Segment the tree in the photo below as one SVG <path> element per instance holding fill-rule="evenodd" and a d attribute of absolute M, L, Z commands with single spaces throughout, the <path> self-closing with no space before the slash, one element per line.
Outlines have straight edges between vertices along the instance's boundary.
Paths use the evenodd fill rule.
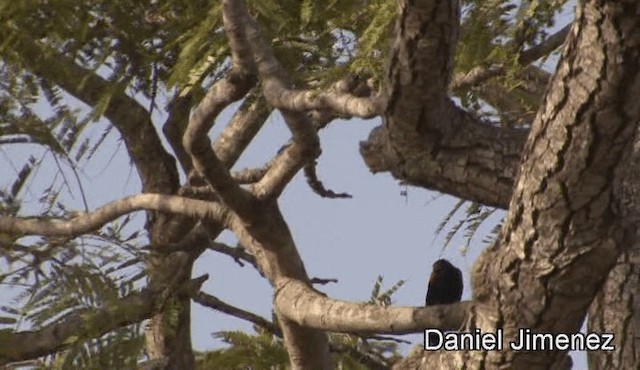
<path fill-rule="evenodd" d="M 41 144 L 69 163 L 90 157 L 100 142 L 80 142 L 82 131 L 103 115 L 119 133 L 141 182 L 142 192 L 84 212 L 68 212 L 63 206 L 51 207 L 39 217 L 25 217 L 16 198 L 34 165 L 29 162 L 4 197 L 0 229 L 8 260 L 31 256 L 25 269 L 9 274 L 13 279 L 32 279 L 32 293 L 41 299 L 27 306 L 36 326 L 32 330 L 0 333 L 0 358 L 3 363 L 32 359 L 69 348 L 75 343 L 122 332 L 147 318 L 146 346 L 149 357 L 169 369 L 189 369 L 195 366 L 189 331 L 189 301 L 204 297 L 198 289 L 207 276 L 191 278 L 192 263 L 209 247 L 252 261 L 274 288 L 274 312 L 293 369 L 331 369 L 329 332 L 400 334 L 435 327 L 450 330 L 503 332 L 508 343 L 521 327 L 544 333 L 577 333 L 589 310 L 589 331 L 615 333 L 616 352 L 590 352 L 592 368 L 636 368 L 637 265 L 640 177 L 639 104 L 640 2 L 628 0 L 579 2 L 573 23 L 548 36 L 546 31 L 566 3 L 465 1 L 387 1 L 303 2 L 177 1 L 162 2 L 56 2 L 43 7 L 34 3 L 3 2 L 1 29 L 3 145 L 25 142 Z M 314 288 L 279 206 L 278 199 L 295 174 L 303 170 L 313 190 L 324 197 L 347 196 L 326 189 L 316 174 L 315 162 L 322 150 L 317 132 L 339 117 L 378 117 L 383 121 L 361 145 L 361 154 L 372 173 L 386 171 L 407 184 L 438 190 L 483 205 L 509 209 L 499 236 L 474 264 L 472 301 L 429 307 L 366 305 L 332 299 Z M 566 368 L 571 365 L 565 350 L 539 352 L 505 351 L 415 352 L 394 368 L 482 368 Z M 118 256 L 86 255 L 75 238 L 85 235 L 127 247 L 121 223 L 102 230 L 103 226 L 138 209 L 147 211 L 148 254 L 140 254 L 120 268 L 143 260 L 148 283 L 141 287 L 136 275 L 115 287 L 104 268 Z M 291 140 L 261 169 L 229 170 L 275 108 L 291 132 Z M 77 301 L 42 302 L 54 288 L 85 280 L 90 259 L 98 260 L 92 286 L 101 288 L 84 308 Z M 171 92 L 162 133 L 155 128 L 150 117 L 159 91 Z M 208 135 L 221 111 L 237 101 L 243 102 L 216 141 Z M 562 54 L 553 76 L 535 63 L 562 46 Z M 223 229 L 233 231 L 240 245 L 232 250 L 214 242 Z M 87 116 L 77 115 L 64 100 L 71 96 L 92 108 Z M 53 109 L 47 118 L 33 113 L 33 102 L 43 97 Z M 161 134 L 168 141 L 172 154 L 162 146 Z M 36 279 L 44 275 L 48 284 L 41 286 Z M 56 274 L 42 271 L 45 264 Z"/>

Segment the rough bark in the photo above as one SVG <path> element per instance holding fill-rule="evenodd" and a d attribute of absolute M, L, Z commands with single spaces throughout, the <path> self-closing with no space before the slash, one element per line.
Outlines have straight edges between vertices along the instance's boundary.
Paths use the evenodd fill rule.
<path fill-rule="evenodd" d="M 361 143 L 361 154 L 372 172 L 389 171 L 396 177 L 410 184 L 436 190 L 491 205 L 507 204 L 513 185 L 513 181 L 527 132 L 520 129 L 505 129 L 486 125 L 455 105 L 447 95 L 453 64 L 459 18 L 458 2 L 454 1 L 416 1 L 412 2 L 401 2 L 399 18 L 391 51 L 389 70 L 385 86 L 386 106 L 383 125 L 373 130 L 367 142 Z"/>
<path fill-rule="evenodd" d="M 615 351 L 594 351 L 588 352 L 589 369 L 630 369 L 636 367 L 640 358 L 640 345 L 637 334 L 640 330 L 640 322 L 638 318 L 638 312 L 640 312 L 640 297 L 638 297 L 638 286 L 640 286 L 640 250 L 637 245 L 630 250 L 623 253 L 610 273 L 606 282 L 590 308 L 587 330 L 591 332 L 604 333 L 611 333 L 615 335 L 614 339 Z"/>
<path fill-rule="evenodd" d="M 523 153 L 521 167 L 501 237 L 494 246 L 486 250 L 475 265 L 472 279 L 477 310 L 467 326 L 493 332 L 498 328 L 504 328 L 506 341 L 513 337 L 518 328 L 531 328 L 534 332 L 571 333 L 578 332 L 591 301 L 600 290 L 618 258 L 628 246 L 638 243 L 637 231 L 629 220 L 637 220 L 638 193 L 621 184 L 637 183 L 639 179 L 630 177 L 626 168 L 634 151 L 633 143 L 638 123 L 638 106 L 634 98 L 640 88 L 640 77 L 637 70 L 640 34 L 637 16 L 640 7 L 636 1 L 610 2 L 582 2 L 558 68 L 534 123 Z M 467 368 L 565 368 L 569 363 L 565 352 L 507 352 L 482 352 L 435 354 L 422 364 L 422 368 L 445 363 L 451 368 L 464 363 Z M 411 114 L 432 126 L 431 114 L 421 109 L 438 110 L 427 105 Z M 385 125 L 389 127 L 405 117 L 391 114 Z M 402 68 L 399 73 L 411 74 Z M 413 10 L 407 17 L 416 16 Z M 386 110 L 393 113 L 393 105 Z M 396 138 L 390 134 L 389 142 Z"/>

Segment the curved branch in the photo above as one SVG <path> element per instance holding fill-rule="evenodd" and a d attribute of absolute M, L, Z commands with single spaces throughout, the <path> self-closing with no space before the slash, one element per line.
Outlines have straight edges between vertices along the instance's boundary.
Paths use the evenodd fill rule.
<path fill-rule="evenodd" d="M 303 326 L 327 331 L 364 334 L 382 333 L 387 334 L 404 334 L 422 332 L 426 328 L 439 328 L 445 330 L 452 330 L 460 328 L 463 324 L 473 306 L 473 302 L 467 301 L 454 304 L 424 307 L 383 307 L 369 304 L 348 302 L 329 298 L 302 282 L 297 280 L 284 278 L 278 281 L 274 302 L 275 309 L 287 319 Z"/>
<path fill-rule="evenodd" d="M 273 97 L 269 101 L 275 108 L 299 112 L 303 112 L 311 110 L 328 110 L 337 115 L 342 115 L 350 117 L 372 118 L 382 113 L 381 101 L 377 96 L 369 97 L 361 97 L 355 96 L 349 93 L 341 93 L 337 91 L 290 90 L 279 84 L 270 85 L 269 95 Z"/>
<path fill-rule="evenodd" d="M 284 155 L 279 156 L 259 184 L 253 187 L 254 193 L 259 200 L 275 199 L 283 190 L 293 177 L 305 164 L 314 159 L 320 154 L 319 138 L 310 120 L 305 113 L 293 110 L 281 109 L 281 113 L 293 136 L 293 143 L 285 151 Z M 261 78 L 265 99 L 272 105 L 277 106 L 278 94 L 290 88 L 289 77 L 273 54 L 271 48 L 265 41 L 260 34 L 257 24 L 249 14 L 243 1 L 235 1 L 227 0 L 223 2 L 225 20 L 232 29 L 243 28 L 244 34 L 238 32 L 237 44 L 232 46 L 242 45 L 251 50 Z"/>
<path fill-rule="evenodd" d="M 157 194 L 139 194 L 114 201 L 92 212 L 85 213 L 70 220 L 64 221 L 44 219 L 5 217 L 0 217 L 0 232 L 11 234 L 31 235 L 66 236 L 75 236 L 98 229 L 106 223 L 131 212 L 142 210 L 150 210 L 180 214 L 195 218 L 201 218 L 214 220 L 228 226 L 228 211 L 224 206 L 215 203 L 176 196 Z"/>
<path fill-rule="evenodd" d="M 215 83 L 195 109 L 183 137 L 183 144 L 186 151 L 192 158 L 194 168 L 218 194 L 223 202 L 240 216 L 246 219 L 253 217 L 254 200 L 250 193 L 240 187 L 232 178 L 227 168 L 220 160 L 212 147 L 208 134 L 220 112 L 229 105 L 245 96 L 256 83 L 255 68 L 250 49 L 243 42 L 245 30 L 231 19 L 233 15 L 225 8 L 223 15 L 224 28 L 230 42 L 232 57 L 232 68 L 229 74 L 223 79 Z"/>
<path fill-rule="evenodd" d="M 316 169 L 317 162 L 313 162 L 308 164 L 304 167 L 304 172 L 307 182 L 310 187 L 314 192 L 322 197 L 335 199 L 338 198 L 352 198 L 351 194 L 343 192 L 344 193 L 337 193 L 332 190 L 325 187 L 323 183 L 318 177 Z"/>
<path fill-rule="evenodd" d="M 231 176 L 228 170 L 219 159 L 212 148 L 208 133 L 219 113 L 230 104 L 244 96 L 255 82 L 249 71 L 238 71 L 232 70 L 229 76 L 215 83 L 196 108 L 183 137 L 183 144 L 187 153 L 191 156 L 194 167 L 205 180 L 218 194 L 224 203 L 243 217 L 250 217 L 252 213 L 252 198 L 250 194 L 238 186 Z"/>

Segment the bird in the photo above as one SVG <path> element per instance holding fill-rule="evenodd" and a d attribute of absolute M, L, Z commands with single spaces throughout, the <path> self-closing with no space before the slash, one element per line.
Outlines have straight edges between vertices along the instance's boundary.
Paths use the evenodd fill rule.
<path fill-rule="evenodd" d="M 460 301 L 462 296 L 463 288 L 462 271 L 445 259 L 438 259 L 433 265 L 429 281 L 425 302 L 425 306 L 456 303 Z"/>
<path fill-rule="evenodd" d="M 425 306 L 456 303 L 460 301 L 462 296 L 463 288 L 462 271 L 445 259 L 439 259 L 433 264 L 431 273 L 428 284 L 428 288 L 425 301 Z M 433 336 L 426 336 L 425 339 L 431 347 L 437 346 L 437 339 Z"/>

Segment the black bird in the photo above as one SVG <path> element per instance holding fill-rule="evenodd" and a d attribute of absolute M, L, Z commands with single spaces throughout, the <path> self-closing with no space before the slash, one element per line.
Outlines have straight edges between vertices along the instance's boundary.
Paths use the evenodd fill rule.
<path fill-rule="evenodd" d="M 445 259 L 440 259 L 433 264 L 432 270 L 429 281 L 426 297 L 425 306 L 444 304 L 449 304 L 461 301 L 463 289 L 462 272 Z M 432 348 L 438 345 L 437 338 L 431 335 L 425 338 Z"/>
<path fill-rule="evenodd" d="M 445 259 L 440 259 L 433 264 L 432 270 L 429 281 L 425 304 L 426 306 L 444 304 L 448 304 L 460 302 L 463 290 L 462 272 Z"/>

